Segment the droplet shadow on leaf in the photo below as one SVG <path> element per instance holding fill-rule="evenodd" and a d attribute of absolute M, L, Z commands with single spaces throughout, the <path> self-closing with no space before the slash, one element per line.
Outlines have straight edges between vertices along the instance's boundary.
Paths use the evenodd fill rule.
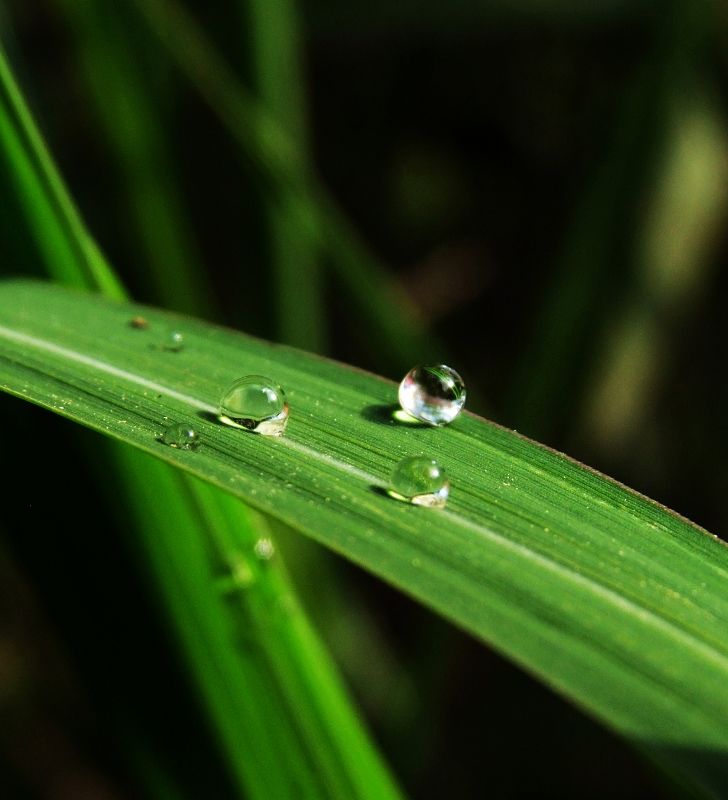
<path fill-rule="evenodd" d="M 218 415 L 209 411 L 201 410 L 197 412 L 197 416 L 209 422 L 219 425 L 223 427 L 227 427 L 220 419 Z"/>
<path fill-rule="evenodd" d="M 397 404 L 374 404 L 365 407 L 361 412 L 361 416 L 366 420 L 380 424 L 389 425 L 397 425 L 402 427 L 421 428 L 426 428 L 433 427 L 425 423 L 421 422 L 408 414 Z"/>

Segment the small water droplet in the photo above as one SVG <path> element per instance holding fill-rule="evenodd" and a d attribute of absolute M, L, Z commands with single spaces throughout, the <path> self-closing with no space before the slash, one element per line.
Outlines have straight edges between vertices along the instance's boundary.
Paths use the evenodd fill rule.
<path fill-rule="evenodd" d="M 254 552 L 257 558 L 264 561 L 270 560 L 275 555 L 275 547 L 271 539 L 267 538 L 259 538 L 254 545 Z"/>
<path fill-rule="evenodd" d="M 196 448 L 199 444 L 199 435 L 193 428 L 183 423 L 176 423 L 166 427 L 160 438 L 161 442 L 169 446 L 179 449 L 191 450 Z"/>
<path fill-rule="evenodd" d="M 142 316 L 133 316 L 129 321 L 129 326 L 135 329 L 148 329 L 149 325 L 148 321 Z"/>
<path fill-rule="evenodd" d="M 463 380 L 456 371 L 445 365 L 428 365 L 416 367 L 409 371 L 400 384 L 398 395 L 400 404 L 404 410 L 414 418 L 434 426 L 440 426 L 452 422 L 463 408 L 466 397 L 466 390 Z"/>
<path fill-rule="evenodd" d="M 445 507 L 449 494 L 450 484 L 442 467 L 435 460 L 425 456 L 414 456 L 405 458 L 399 461 L 392 472 L 388 494 L 393 498 L 416 505 L 434 507 Z"/>
<path fill-rule="evenodd" d="M 182 350 L 184 346 L 184 335 L 178 331 L 172 331 L 167 333 L 161 344 L 161 349 L 170 352 L 178 352 Z"/>
<path fill-rule="evenodd" d="M 219 418 L 224 424 L 267 436 L 279 436 L 283 434 L 288 423 L 289 409 L 283 389 L 266 377 L 258 375 L 249 375 L 235 381 L 226 391 L 221 399 Z"/>

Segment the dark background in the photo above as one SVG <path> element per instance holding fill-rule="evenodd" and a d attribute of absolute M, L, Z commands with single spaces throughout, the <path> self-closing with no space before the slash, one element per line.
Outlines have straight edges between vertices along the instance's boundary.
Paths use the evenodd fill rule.
<path fill-rule="evenodd" d="M 307 147 L 318 175 L 386 270 L 387 282 L 410 298 L 418 322 L 436 338 L 439 354 L 466 377 L 471 409 L 568 453 L 647 494 L 720 535 L 725 528 L 725 328 L 728 141 L 725 127 L 728 13 L 723 4 L 696 2 L 413 2 L 302 0 L 298 5 L 300 49 L 296 102 L 305 109 Z M 94 437 L 2 397 L 8 452 L 24 454 L 28 464 L 7 477 L 7 551 L 0 560 L 0 771 L 6 797 L 109 798 L 141 796 L 135 771 L 144 758 L 140 730 L 166 757 L 193 797 L 226 797 L 229 789 L 137 569 L 123 543 L 124 521 L 97 502 L 99 475 L 78 452 L 94 447 Z M 365 670 L 355 645 L 344 648 L 324 619 L 320 624 L 395 771 L 412 797 L 575 798 L 672 797 L 663 779 L 622 743 L 515 668 L 365 574 L 337 562 L 343 583 L 369 616 L 366 631 L 382 660 Z M 287 339 L 279 308 L 261 181 L 239 158 L 237 146 L 125 2 L 97 3 L 118 45 L 140 65 L 164 116 L 163 146 L 185 219 L 186 245 L 205 266 L 211 289 L 208 316 L 269 339 Z M 151 282 L 129 182 L 103 118 L 67 3 L 11 1 L 0 7 L 0 33 L 54 155 L 94 233 L 138 300 L 163 303 L 163 292 Z M 323 268 L 323 352 L 397 380 L 412 365 L 378 345 L 327 256 L 314 254 Z M 246 86 L 256 87 L 254 48 L 246 2 L 186 3 Z M 38 257 L 5 173 L 1 172 L 0 255 L 5 273 L 39 273 Z M 68 475 L 89 485 L 87 497 L 68 496 Z M 40 447 L 46 475 L 29 480 Z"/>

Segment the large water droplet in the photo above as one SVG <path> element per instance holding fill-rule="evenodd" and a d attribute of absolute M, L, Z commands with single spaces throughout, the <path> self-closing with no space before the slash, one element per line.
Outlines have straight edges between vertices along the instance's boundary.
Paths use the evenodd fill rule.
<path fill-rule="evenodd" d="M 179 449 L 191 450 L 196 448 L 199 444 L 199 435 L 193 428 L 184 423 L 175 423 L 170 425 L 165 429 L 160 438 L 161 442 L 169 446 Z"/>
<path fill-rule="evenodd" d="M 465 384 L 457 372 L 446 365 L 418 366 L 409 371 L 400 384 L 398 395 L 400 404 L 404 410 L 416 419 L 434 426 L 444 425 L 453 421 L 463 408 L 466 397 Z"/>
<path fill-rule="evenodd" d="M 288 423 L 289 409 L 283 389 L 266 377 L 258 375 L 249 375 L 235 381 L 227 390 L 221 399 L 219 419 L 225 424 L 263 435 L 278 436 L 283 434 Z"/>
<path fill-rule="evenodd" d="M 425 456 L 415 456 L 405 458 L 398 462 L 392 473 L 390 482 L 389 495 L 397 499 L 416 505 L 435 507 L 445 507 L 449 494 L 450 484 L 442 467 L 435 460 Z"/>

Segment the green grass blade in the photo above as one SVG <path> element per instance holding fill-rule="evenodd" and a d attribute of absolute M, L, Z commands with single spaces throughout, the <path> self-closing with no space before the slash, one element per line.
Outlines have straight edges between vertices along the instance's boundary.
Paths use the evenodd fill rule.
<path fill-rule="evenodd" d="M 565 246 L 544 302 L 536 318 L 532 339 L 523 355 L 506 402 L 509 418 L 518 429 L 548 440 L 568 423 L 569 403 L 564 401 L 564 386 L 571 387 L 571 395 L 580 395 L 589 376 L 584 364 L 594 359 L 594 343 L 601 343 L 604 329 L 613 323 L 614 311 L 638 282 L 640 248 L 644 225 L 644 212 L 658 176 L 670 127 L 669 110 L 675 96 L 692 91 L 686 80 L 686 68 L 705 39 L 709 7 L 680 0 L 670 0 L 665 14 L 657 17 L 650 50 L 620 100 L 612 137 L 598 165 L 592 182 L 578 204 Z"/>
<path fill-rule="evenodd" d="M 103 256 L 87 230 L 55 166 L 39 131 L 16 83 L 0 42 L 0 152 L 4 152 L 11 166 L 18 193 L 25 205 L 27 217 L 32 224 L 46 262 L 53 274 L 70 285 L 99 287 L 107 296 L 121 298 L 126 295 L 120 283 L 108 269 Z"/>
<path fill-rule="evenodd" d="M 131 220 L 134 226 L 146 273 L 152 280 L 154 295 L 167 306 L 183 312 L 209 315 L 213 304 L 204 279 L 204 269 L 197 253 L 197 248 L 173 172 L 160 115 L 160 98 L 153 97 L 139 52 L 134 51 L 133 38 L 126 29 L 123 12 L 112 5 L 103 9 L 93 4 L 59 0 L 75 38 L 80 65 L 97 108 L 99 118 L 124 180 Z"/>
<path fill-rule="evenodd" d="M 299 144 L 237 78 L 231 69 L 220 57 L 201 29 L 182 7 L 167 0 L 135 0 L 134 6 L 156 36 L 167 48 L 176 65 L 190 80 L 239 145 L 245 164 L 254 170 L 272 198 L 287 197 L 288 221 L 298 238 L 318 243 L 321 251 L 329 255 L 337 280 L 346 291 L 361 318 L 366 320 L 369 341 L 379 352 L 383 361 L 398 369 L 415 362 L 438 349 L 421 324 L 416 310 L 403 292 L 397 289 L 390 275 L 368 251 L 325 188 L 317 181 Z"/>
<path fill-rule="evenodd" d="M 321 254 L 315 237 L 300 235 L 300 220 L 310 218 L 310 209 L 295 192 L 288 191 L 272 197 L 267 192 L 264 199 L 268 229 L 269 256 L 274 270 L 278 337 L 282 342 L 317 352 L 324 352 L 326 339 Z M 247 51 L 252 55 L 255 88 L 261 103 L 292 139 L 298 143 L 302 159 L 306 159 L 309 147 L 305 103 L 306 95 L 301 73 L 301 46 L 296 4 L 291 0 L 270 3 L 265 0 L 240 0 L 241 14 L 245 22 Z M 316 220 L 312 217 L 303 225 L 304 231 L 315 230 Z"/>
<path fill-rule="evenodd" d="M 244 521 L 246 512 L 238 501 L 211 486 L 192 481 L 147 457 L 139 461 L 138 454 L 123 448 L 116 453 L 125 469 L 119 470 L 136 500 L 130 510 L 138 526 L 147 532 L 146 543 L 155 574 L 160 579 L 171 604 L 187 660 L 193 665 L 204 703 L 211 708 L 217 734 L 240 783 L 252 797 L 397 797 L 395 790 L 349 709 L 343 688 L 331 676 L 335 674 L 294 598 L 278 557 L 260 559 L 254 547 L 267 530 L 262 519 Z"/>
<path fill-rule="evenodd" d="M 683 518 L 561 455 L 467 413 L 445 430 L 398 425 L 386 416 L 395 395 L 393 384 L 338 364 L 188 319 L 130 305 L 126 306 L 40 284 L 13 282 L 0 287 L 0 382 L 5 390 L 122 440 L 228 490 L 375 573 L 501 650 L 709 795 L 717 795 L 728 780 L 728 592 L 728 547 Z M 212 419 L 221 388 L 242 372 L 267 374 L 287 388 L 293 414 L 286 436 L 275 440 L 227 428 Z M 454 489 L 447 510 L 424 509 L 393 501 L 381 491 L 394 464 L 402 456 L 421 452 L 435 455 L 450 473 Z M 196 452 L 175 450 L 156 441 L 166 417 L 193 423 L 203 442 Z M 149 347 L 155 332 L 171 325 L 186 331 L 187 347 L 174 355 Z M 151 321 L 149 331 L 132 330 L 126 321 L 141 312 Z"/>
<path fill-rule="evenodd" d="M 163 588 L 162 596 L 241 793 L 251 797 L 330 797 L 395 798 L 398 792 L 351 708 L 336 673 L 296 604 L 280 564 L 259 573 L 246 592 L 246 603 L 232 603 L 217 596 L 210 574 L 231 548 L 245 549 L 245 542 L 259 538 L 260 521 L 254 527 L 243 505 L 127 448 L 112 448 L 109 457 L 117 460 L 116 483 L 127 486 L 131 511 L 137 515 L 137 526 L 131 526 L 155 579 Z M 124 290 L 87 232 L 38 133 L 5 61 L 1 63 L 0 86 L 13 103 L 0 108 L 24 112 L 20 115 L 4 114 L 0 144 L 26 204 L 26 213 L 38 239 L 50 235 L 62 250 L 45 249 L 48 271 L 71 284 L 99 289 L 118 301 Z M 241 629 L 269 656 L 264 669 L 256 662 L 259 647 L 240 648 L 238 642 Z M 283 603 L 292 611 L 273 627 L 263 612 Z"/>
<path fill-rule="evenodd" d="M 696 298 L 706 291 L 717 263 L 715 252 L 728 208 L 728 167 L 724 155 L 728 144 L 721 114 L 708 87 L 696 76 L 688 91 L 676 91 L 671 103 L 668 141 L 663 162 L 647 207 L 639 251 L 637 279 L 619 306 L 612 309 L 609 331 L 599 346 L 594 373 L 584 407 L 583 420 L 577 435 L 597 444 L 603 454 L 628 453 L 636 436 L 642 437 L 650 426 L 658 392 L 664 387 L 674 338 L 696 311 Z"/>

